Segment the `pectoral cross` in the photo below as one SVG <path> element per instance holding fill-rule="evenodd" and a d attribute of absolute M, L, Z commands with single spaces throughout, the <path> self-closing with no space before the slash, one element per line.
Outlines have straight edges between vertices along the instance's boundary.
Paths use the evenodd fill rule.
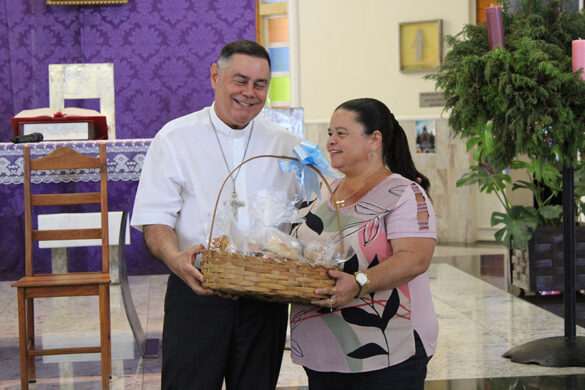
<path fill-rule="evenodd" d="M 232 208 L 234 220 L 237 222 L 238 220 L 238 214 L 239 208 L 245 207 L 245 202 L 238 199 L 238 196 L 235 190 L 235 188 L 232 192 L 230 204 Z"/>
<path fill-rule="evenodd" d="M 416 61 L 419 62 L 423 60 L 423 49 L 426 44 L 423 34 L 422 29 L 418 28 L 420 29 L 417 29 L 417 33 L 411 47 L 416 47 Z"/>

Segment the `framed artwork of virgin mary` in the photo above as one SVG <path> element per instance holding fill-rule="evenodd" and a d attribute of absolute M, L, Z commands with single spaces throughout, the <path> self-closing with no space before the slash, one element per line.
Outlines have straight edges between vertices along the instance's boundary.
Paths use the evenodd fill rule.
<path fill-rule="evenodd" d="M 400 71 L 405 72 L 427 71 L 437 69 L 442 60 L 442 19 L 424 21 L 399 23 L 399 49 Z"/>

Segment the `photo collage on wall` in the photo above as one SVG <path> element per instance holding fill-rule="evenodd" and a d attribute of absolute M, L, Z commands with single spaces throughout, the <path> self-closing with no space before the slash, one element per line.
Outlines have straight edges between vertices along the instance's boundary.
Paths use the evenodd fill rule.
<path fill-rule="evenodd" d="M 436 124 L 435 120 L 415 120 L 416 142 L 416 153 L 435 153 Z"/>

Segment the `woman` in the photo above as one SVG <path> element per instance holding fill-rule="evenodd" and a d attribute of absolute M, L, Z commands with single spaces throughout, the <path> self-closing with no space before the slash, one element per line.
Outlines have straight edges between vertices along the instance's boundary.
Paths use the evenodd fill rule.
<path fill-rule="evenodd" d="M 378 100 L 366 98 L 347 101 L 336 109 L 331 118 L 327 145 L 332 166 L 344 174 L 344 179 L 332 183 L 333 194 L 304 204 L 305 222 L 293 229 L 293 235 L 303 240 L 340 239 L 335 211 L 336 204 L 341 215 L 345 262 L 342 271 L 330 270 L 329 275 L 337 281 L 334 287 L 317 289 L 315 293 L 326 295 L 327 299 L 312 302 L 315 306 L 293 305 L 291 313 L 291 350 L 293 361 L 304 366 L 308 376 L 310 390 L 333 389 L 423 389 L 427 364 L 435 349 L 438 325 L 431 298 L 427 271 L 433 254 L 436 237 L 436 225 L 433 207 L 427 194 L 429 182 L 414 166 L 405 133 L 387 107 Z"/>

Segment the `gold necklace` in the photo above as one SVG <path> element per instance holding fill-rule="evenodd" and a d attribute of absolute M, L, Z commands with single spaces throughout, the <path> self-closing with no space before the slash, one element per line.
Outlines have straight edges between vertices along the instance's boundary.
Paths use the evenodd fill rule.
<path fill-rule="evenodd" d="M 340 208 L 345 207 L 345 202 L 368 185 L 371 180 L 376 176 L 377 172 L 376 172 L 370 176 L 363 185 L 353 192 L 344 198 L 340 200 L 335 201 L 337 208 Z M 335 189 L 333 196 L 339 187 L 339 186 Z"/>

